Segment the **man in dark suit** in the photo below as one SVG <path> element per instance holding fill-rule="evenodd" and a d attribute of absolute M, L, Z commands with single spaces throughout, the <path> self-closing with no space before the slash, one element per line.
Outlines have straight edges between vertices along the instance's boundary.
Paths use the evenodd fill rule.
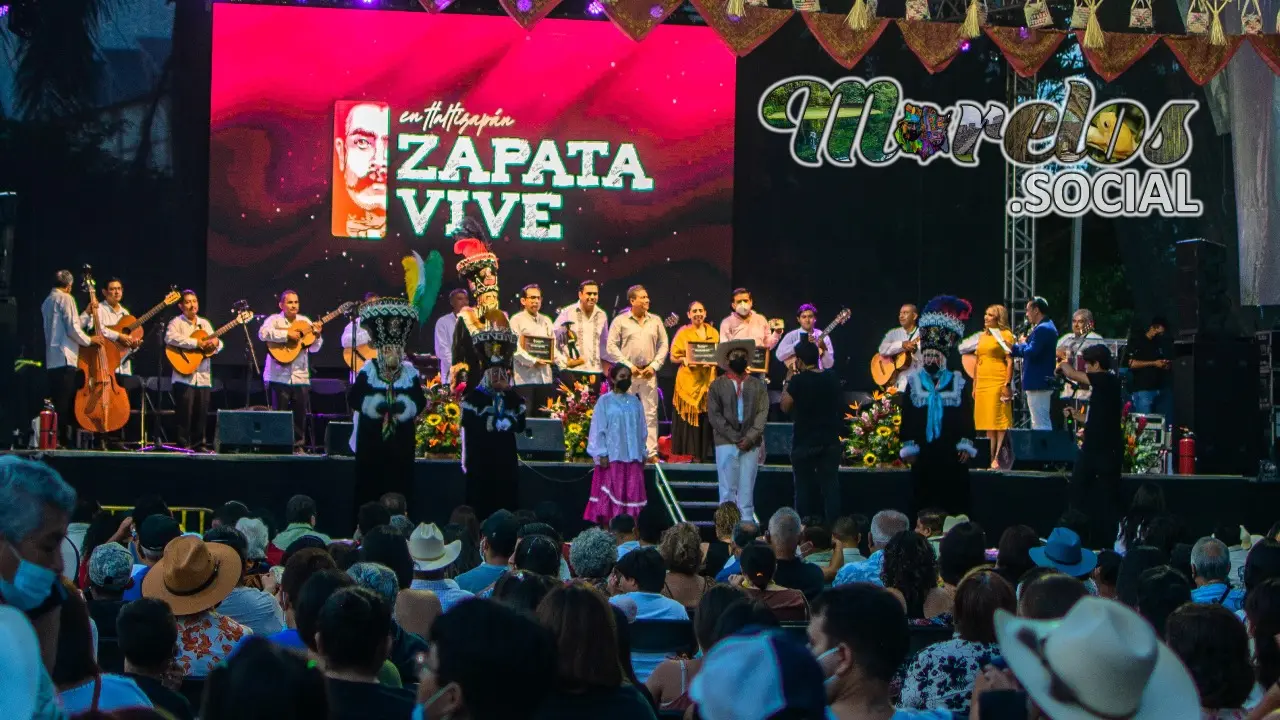
<path fill-rule="evenodd" d="M 1032 430 L 1052 430 L 1051 404 L 1056 362 L 1056 349 L 1058 333 L 1053 323 L 1047 316 L 1049 309 L 1048 301 L 1037 295 L 1027 303 L 1025 311 L 1031 330 L 1011 348 L 1013 356 L 1022 358 L 1022 384 L 1031 418 Z"/>

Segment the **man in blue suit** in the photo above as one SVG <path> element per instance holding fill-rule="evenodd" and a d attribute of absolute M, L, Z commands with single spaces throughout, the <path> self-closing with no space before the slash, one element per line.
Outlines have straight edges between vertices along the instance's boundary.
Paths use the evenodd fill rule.
<path fill-rule="evenodd" d="M 1028 302 L 1025 309 L 1027 321 L 1032 329 L 1011 348 L 1013 356 L 1022 358 L 1022 384 L 1031 418 L 1032 430 L 1052 430 L 1052 421 L 1050 409 L 1056 362 L 1056 348 L 1058 333 L 1054 324 L 1047 316 L 1049 310 L 1048 301 L 1037 295 Z"/>

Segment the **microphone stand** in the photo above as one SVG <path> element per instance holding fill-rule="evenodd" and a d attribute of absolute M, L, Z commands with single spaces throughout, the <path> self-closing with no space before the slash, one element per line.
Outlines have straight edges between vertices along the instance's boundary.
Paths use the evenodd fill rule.
<path fill-rule="evenodd" d="M 166 444 L 162 426 L 160 422 L 160 411 L 152 402 L 148 394 L 147 382 L 142 383 L 142 402 L 140 408 L 140 423 L 141 445 L 136 452 L 172 452 L 193 455 L 194 451 L 176 446 Z M 154 333 L 157 337 L 157 343 L 160 348 L 157 354 L 155 380 L 157 393 L 162 393 L 161 386 L 164 367 L 163 359 L 165 355 L 164 349 L 168 321 L 162 323 L 158 322 L 154 324 Z M 153 442 L 147 445 L 146 424 L 147 406 L 151 406 L 151 413 L 156 416 L 154 425 L 155 435 Z"/>
<path fill-rule="evenodd" d="M 241 324 L 246 340 L 244 353 L 249 362 L 246 366 L 246 373 L 245 398 L 244 409 L 249 409 L 251 406 L 251 385 L 253 378 L 261 376 L 261 371 L 248 327 L 248 322 Z M 247 372 L 251 367 L 253 371 L 253 375 Z M 264 383 L 264 393 L 266 389 Z"/>

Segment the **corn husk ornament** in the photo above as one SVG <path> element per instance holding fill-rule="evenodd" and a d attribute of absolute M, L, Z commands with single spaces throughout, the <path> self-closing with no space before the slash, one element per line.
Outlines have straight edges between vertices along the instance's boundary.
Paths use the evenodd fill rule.
<path fill-rule="evenodd" d="M 1070 21 L 1070 29 L 1075 30 L 1086 30 L 1091 13 L 1090 6 L 1086 0 L 1075 0 L 1073 10 Z"/>
<path fill-rule="evenodd" d="M 1104 47 L 1105 39 L 1098 17 L 1098 9 L 1104 0 L 1087 0 L 1089 11 L 1089 16 L 1086 25 L 1083 42 L 1084 47 L 1090 49 L 1100 49 Z"/>
<path fill-rule="evenodd" d="M 961 35 L 966 38 L 973 39 L 981 35 L 981 27 L 986 23 L 987 17 L 987 6 L 985 0 L 970 0 L 966 13 L 965 19 L 961 28 Z"/>
<path fill-rule="evenodd" d="M 1242 33 L 1246 35 L 1254 35 L 1261 34 L 1263 29 L 1263 24 L 1261 12 L 1258 0 L 1243 0 L 1241 10 L 1241 23 Z"/>
<path fill-rule="evenodd" d="M 745 14 L 745 4 L 744 0 L 728 0 L 726 11 L 729 17 L 734 18 L 742 18 Z"/>
<path fill-rule="evenodd" d="M 1133 0 L 1131 4 L 1130 19 L 1129 25 L 1131 29 L 1146 30 L 1152 29 L 1153 25 L 1153 17 L 1152 0 Z"/>
<path fill-rule="evenodd" d="M 869 28 L 871 23 L 871 12 L 867 5 L 866 0 L 856 0 L 846 18 L 846 23 L 852 30 L 859 31 L 865 30 Z"/>
<path fill-rule="evenodd" d="M 1048 27 L 1053 24 L 1053 19 L 1045 0 L 1032 0 L 1024 6 L 1024 15 L 1027 27 L 1031 29 L 1038 29 Z"/>
<path fill-rule="evenodd" d="M 1210 10 L 1211 16 L 1209 31 L 1209 41 L 1211 45 L 1219 46 L 1226 45 L 1226 39 L 1221 20 L 1221 12 L 1230 4 L 1230 0 L 1204 0 L 1205 6 Z"/>

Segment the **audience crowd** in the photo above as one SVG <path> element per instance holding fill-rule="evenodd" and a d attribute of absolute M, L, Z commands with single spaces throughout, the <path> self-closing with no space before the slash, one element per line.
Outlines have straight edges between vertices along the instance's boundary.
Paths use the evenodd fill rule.
<path fill-rule="evenodd" d="M 410 520 L 405 498 L 394 493 L 360 507 L 350 541 L 317 532 L 317 504 L 302 494 L 287 501 L 281 525 L 268 509 L 231 501 L 213 512 L 207 529 L 180 525 L 161 497 L 140 497 L 126 516 L 115 515 L 77 494 L 45 464 L 9 456 L 0 461 L 0 717 L 57 718 L 515 720 L 528 719 L 877 720 L 1243 720 L 1280 719 L 1280 542 L 1223 522 L 1209 537 L 1186 538 L 1156 485 L 1143 485 L 1113 538 L 1090 538 L 1088 518 L 1069 513 L 1044 537 L 1020 524 L 991 539 L 978 524 L 940 509 L 921 510 L 913 522 L 903 512 L 884 510 L 871 517 L 805 518 L 783 507 L 760 525 L 727 502 L 716 511 L 714 527 L 670 522 L 658 503 L 577 533 L 551 503 L 478 517 L 470 507 L 455 508 L 446 527 Z"/>

